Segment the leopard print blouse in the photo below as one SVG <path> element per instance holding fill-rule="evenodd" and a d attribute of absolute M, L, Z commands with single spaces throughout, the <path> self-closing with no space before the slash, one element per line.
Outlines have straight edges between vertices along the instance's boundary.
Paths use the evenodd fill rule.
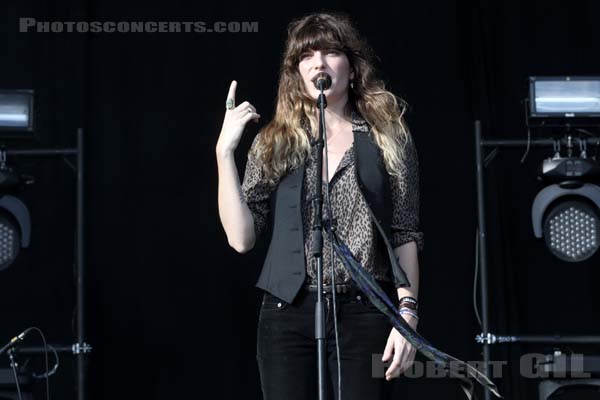
<path fill-rule="evenodd" d="M 383 242 L 370 218 L 366 202 L 359 188 L 355 171 L 354 147 L 352 144 L 343 156 L 330 183 L 330 197 L 335 229 L 359 262 L 376 280 L 392 282 L 390 263 Z M 419 182 L 417 153 L 412 138 L 408 142 L 405 151 L 405 163 L 400 177 L 389 176 L 393 207 L 390 243 L 393 248 L 415 240 L 419 250 L 423 249 L 423 234 L 419 229 Z M 275 187 L 265 181 L 260 165 L 249 151 L 242 187 L 242 192 L 254 219 L 255 230 L 257 237 L 265 233 L 270 210 L 269 198 Z M 316 284 L 316 263 L 310 250 L 313 233 L 311 228 L 314 218 L 310 201 L 314 193 L 314 187 L 316 164 L 316 147 L 312 147 L 306 163 L 302 192 L 302 209 L 305 257 L 307 269 L 307 283 Z M 326 284 L 331 282 L 330 242 L 328 236 L 324 234 L 323 262 L 324 280 Z M 336 255 L 335 266 L 335 283 L 350 283 L 352 279 Z M 370 134 L 370 127 L 360 114 L 352 112 L 352 130 Z M 324 204 L 323 211 L 324 221 L 329 219 L 328 209 Z M 323 193 L 325 193 L 327 182 L 323 180 Z M 258 135 L 252 145 L 256 144 Z"/>

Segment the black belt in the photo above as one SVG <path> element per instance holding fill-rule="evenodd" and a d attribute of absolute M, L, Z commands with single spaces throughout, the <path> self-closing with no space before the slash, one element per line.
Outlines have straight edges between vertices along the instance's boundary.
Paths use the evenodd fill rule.
<path fill-rule="evenodd" d="M 348 283 L 346 284 L 335 284 L 336 294 L 354 294 L 362 292 L 354 283 Z M 387 292 L 394 292 L 394 285 L 390 282 L 378 281 L 378 284 Z M 303 286 L 304 290 L 311 292 L 317 292 L 318 288 L 316 284 L 305 283 Z M 332 294 L 332 289 L 331 284 L 323 284 L 323 293 L 328 294 Z"/>
<path fill-rule="evenodd" d="M 351 283 L 349 284 L 336 284 L 335 286 L 336 294 L 354 294 L 360 291 L 356 285 Z M 303 288 L 310 292 L 317 292 L 319 287 L 315 284 L 304 284 Z M 332 284 L 323 284 L 323 293 L 328 294 L 332 293 Z"/>

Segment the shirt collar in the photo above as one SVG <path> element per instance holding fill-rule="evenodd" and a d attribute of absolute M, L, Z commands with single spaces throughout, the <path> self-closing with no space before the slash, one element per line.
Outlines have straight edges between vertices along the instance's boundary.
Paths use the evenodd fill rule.
<path fill-rule="evenodd" d="M 370 127 L 367 122 L 358 111 L 353 110 L 351 113 L 351 118 L 352 128 L 353 132 L 362 132 L 367 133 L 370 131 Z M 307 118 L 302 118 L 301 123 L 306 132 L 310 135 L 311 132 L 310 125 Z"/>

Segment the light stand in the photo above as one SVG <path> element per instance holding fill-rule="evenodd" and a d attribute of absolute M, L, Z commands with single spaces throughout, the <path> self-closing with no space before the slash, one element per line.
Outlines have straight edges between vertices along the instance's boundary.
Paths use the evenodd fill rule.
<path fill-rule="evenodd" d="M 31 149 L 5 150 L 7 155 L 21 156 L 33 158 L 50 157 L 61 157 L 77 172 L 76 182 L 77 190 L 76 232 L 77 236 L 76 247 L 76 268 L 77 272 L 76 281 L 77 298 L 76 302 L 77 312 L 77 342 L 70 346 L 55 345 L 60 351 L 69 352 L 76 356 L 77 368 L 76 376 L 77 386 L 77 400 L 86 400 L 86 364 L 87 358 L 92 348 L 85 340 L 86 335 L 85 328 L 85 247 L 84 224 L 85 199 L 84 192 L 84 138 L 83 129 L 79 128 L 77 132 L 77 148 L 51 149 Z M 28 354 L 44 354 L 45 348 L 28 348 Z M 76 156 L 78 163 L 74 167 L 66 158 L 68 156 Z"/>
<path fill-rule="evenodd" d="M 484 196 L 484 170 L 487 163 L 483 153 L 485 147 L 526 147 L 530 146 L 539 147 L 554 147 L 557 140 L 549 139 L 521 140 L 502 140 L 482 139 L 481 121 L 475 121 L 474 127 L 475 139 L 477 182 L 478 214 L 478 246 L 480 277 L 479 285 L 480 293 L 480 308 L 482 312 L 482 332 L 476 337 L 476 341 L 483 346 L 483 358 L 486 376 L 490 373 L 490 345 L 500 343 L 600 343 L 600 336 L 571 336 L 541 335 L 518 335 L 502 336 L 491 333 L 489 326 L 488 272 L 487 261 L 486 226 L 486 218 Z M 589 138 L 584 139 L 587 145 L 600 146 L 600 138 Z M 485 391 L 485 400 L 491 400 L 490 391 Z M 562 139 L 563 144 L 567 144 L 567 139 Z"/>

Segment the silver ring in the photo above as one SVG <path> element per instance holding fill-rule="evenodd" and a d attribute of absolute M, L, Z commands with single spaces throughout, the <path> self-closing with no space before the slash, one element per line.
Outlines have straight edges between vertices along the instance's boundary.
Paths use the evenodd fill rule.
<path fill-rule="evenodd" d="M 234 100 L 230 98 L 226 100 L 226 109 L 229 110 L 233 109 L 235 107 Z"/>

